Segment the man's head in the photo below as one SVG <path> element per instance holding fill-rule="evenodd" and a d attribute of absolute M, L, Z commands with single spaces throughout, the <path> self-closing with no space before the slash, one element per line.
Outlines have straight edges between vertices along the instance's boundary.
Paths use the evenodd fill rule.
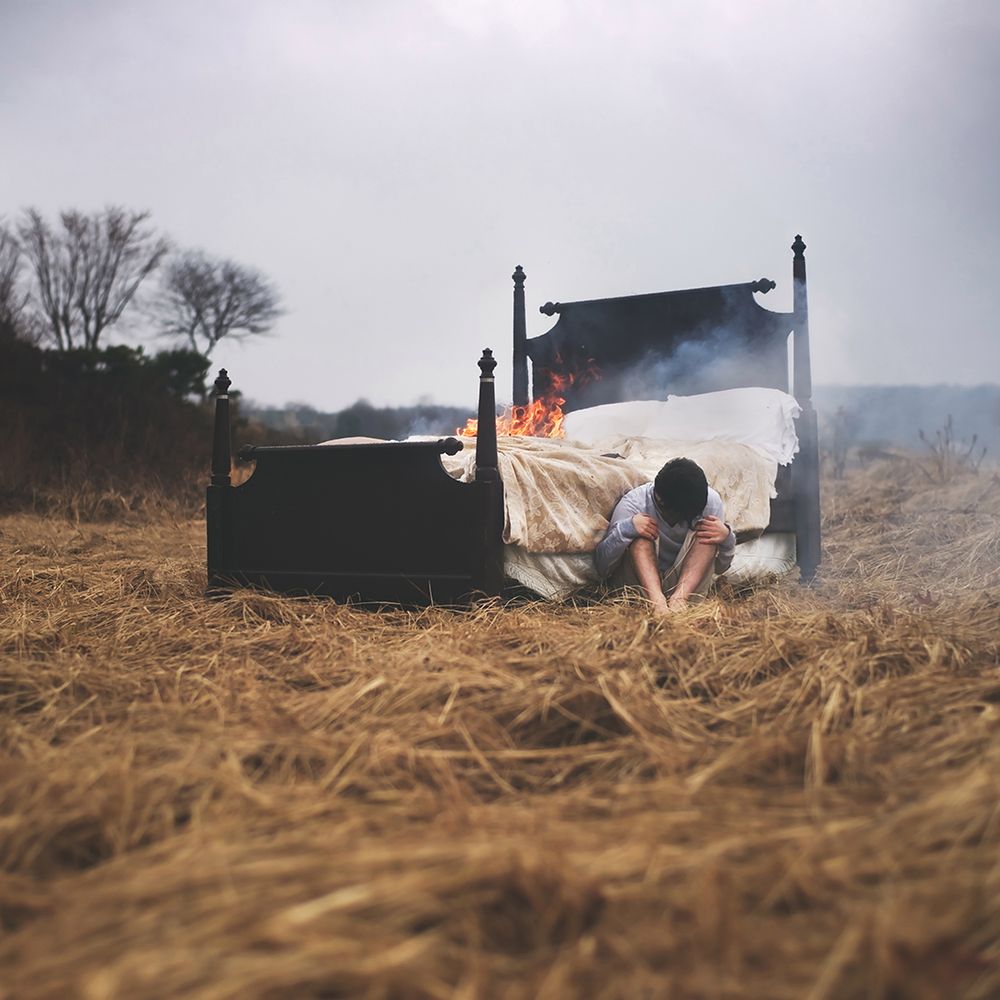
<path fill-rule="evenodd" d="M 676 458 L 665 464 L 654 479 L 654 494 L 657 505 L 668 521 L 686 520 L 690 522 L 700 516 L 706 505 L 708 485 L 704 472 L 694 461 L 686 458 Z"/>

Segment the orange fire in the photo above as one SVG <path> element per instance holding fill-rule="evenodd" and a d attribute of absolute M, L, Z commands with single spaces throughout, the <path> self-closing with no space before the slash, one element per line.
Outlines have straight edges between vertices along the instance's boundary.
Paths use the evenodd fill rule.
<path fill-rule="evenodd" d="M 560 393 L 574 384 L 583 384 L 600 377 L 596 364 L 591 358 L 585 371 L 563 375 L 551 373 L 549 392 L 524 406 L 508 405 L 496 419 L 496 432 L 499 437 L 508 435 L 559 438 L 564 437 L 564 415 L 562 408 L 566 398 Z M 465 426 L 455 431 L 459 436 L 477 437 L 478 419 L 468 419 Z M 561 363 L 557 356 L 556 363 Z"/>
<path fill-rule="evenodd" d="M 561 408 L 565 400 L 562 396 L 538 398 L 525 406 L 508 405 L 496 419 L 496 432 L 498 436 L 511 435 L 557 438 L 564 437 L 563 423 L 564 415 Z M 465 426 L 457 431 L 460 436 L 475 437 L 478 432 L 478 420 L 473 418 L 468 420 Z"/>

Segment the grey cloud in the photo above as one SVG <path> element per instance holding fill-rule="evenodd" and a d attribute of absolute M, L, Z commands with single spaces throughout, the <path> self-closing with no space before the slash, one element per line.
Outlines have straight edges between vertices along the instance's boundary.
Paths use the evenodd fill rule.
<path fill-rule="evenodd" d="M 297 398 L 333 410 L 363 395 L 378 404 L 410 402 L 425 393 L 445 402 L 473 403 L 479 349 L 492 345 L 501 361 L 501 394 L 509 379 L 510 271 L 519 262 L 528 270 L 528 304 L 773 277 L 779 284 L 771 308 L 790 302 L 790 237 L 806 236 L 817 382 L 980 382 L 1000 372 L 995 320 L 998 250 L 996 156 L 998 21 L 993 4 L 894 0 L 884 3 L 516 4 L 254 2 L 236 4 L 6 3 L 0 25 L 14 59 L 0 68 L 5 154 L 0 165 L 1 210 L 8 215 L 23 205 L 96 207 L 113 200 L 148 209 L 176 241 L 252 263 L 279 283 L 289 309 L 271 340 L 228 349 L 220 357 L 249 396 L 274 404 Z M 550 325 L 529 307 L 529 334 Z"/>

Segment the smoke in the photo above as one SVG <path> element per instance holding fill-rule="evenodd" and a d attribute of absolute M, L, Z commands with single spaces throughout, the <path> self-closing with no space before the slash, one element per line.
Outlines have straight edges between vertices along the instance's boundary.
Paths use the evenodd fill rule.
<path fill-rule="evenodd" d="M 788 391 L 787 375 L 787 351 L 780 357 L 760 351 L 752 353 L 744 336 L 727 328 L 717 328 L 700 334 L 697 340 L 685 340 L 668 356 L 650 354 L 628 370 L 623 381 L 623 387 L 628 394 L 625 398 L 665 398 L 664 386 L 670 394 L 686 395 L 744 386 L 764 386 Z"/>
<path fill-rule="evenodd" d="M 976 437 L 975 456 L 985 448 L 987 467 L 1000 461 L 1000 385 L 959 386 L 955 385 L 816 385 L 814 372 L 813 404 L 818 413 L 821 449 L 828 451 L 835 446 L 851 448 L 897 448 L 929 456 L 929 447 L 920 432 L 932 443 L 950 420 L 956 448 L 968 448 Z M 665 399 L 668 394 L 689 395 L 742 386 L 763 386 L 793 392 L 791 339 L 753 342 L 736 325 L 712 327 L 686 333 L 683 341 L 667 356 L 652 350 L 639 360 L 629 364 L 604 363 L 600 378 L 573 392 L 567 411 L 622 400 Z"/>
<path fill-rule="evenodd" d="M 846 416 L 850 433 L 849 447 L 877 447 L 900 448 L 926 453 L 928 449 L 920 437 L 921 430 L 932 440 L 951 417 L 957 442 L 970 443 L 974 434 L 977 439 L 977 453 L 984 446 L 987 450 L 987 464 L 995 464 L 1000 456 L 1000 385 L 986 384 L 973 387 L 946 385 L 918 386 L 857 386 L 837 385 L 817 386 L 814 392 L 814 402 L 820 418 L 821 438 L 831 441 L 838 409 Z"/>
<path fill-rule="evenodd" d="M 970 445 L 976 437 L 976 455 L 985 447 L 987 466 L 1000 462 L 1000 385 L 862 386 L 814 384 L 812 399 L 819 421 L 821 447 L 829 451 L 836 437 L 846 438 L 847 448 L 897 448 L 927 455 L 928 449 L 919 432 L 932 440 L 951 418 L 956 444 Z M 728 330 L 715 330 L 702 342 L 685 342 L 668 358 L 650 356 L 620 374 L 614 387 L 619 399 L 665 399 L 667 394 L 687 395 L 746 385 L 764 385 L 790 392 L 789 386 L 776 379 L 753 378 L 756 370 L 747 360 L 745 341 Z"/>
<path fill-rule="evenodd" d="M 437 437 L 453 435 L 457 427 L 464 424 L 467 418 L 475 416 L 474 412 L 452 407 L 430 406 L 418 413 L 411 421 L 405 433 L 400 439 L 405 440 L 410 437 L 421 436 L 433 436 Z"/>
<path fill-rule="evenodd" d="M 669 355 L 652 348 L 637 360 L 621 363 L 609 362 L 599 363 L 599 377 L 574 390 L 567 410 L 626 400 L 664 400 L 668 394 L 690 395 L 738 387 L 760 386 L 789 391 L 788 378 L 789 358 L 786 344 L 778 339 L 769 343 L 750 343 L 745 334 L 729 327 L 712 327 L 685 334 L 685 338 Z"/>

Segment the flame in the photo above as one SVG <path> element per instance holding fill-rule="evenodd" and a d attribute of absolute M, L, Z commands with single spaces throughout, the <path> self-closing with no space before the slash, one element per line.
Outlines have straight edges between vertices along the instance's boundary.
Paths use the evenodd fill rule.
<path fill-rule="evenodd" d="M 511 435 L 559 438 L 564 437 L 562 404 L 566 401 L 563 397 L 542 397 L 524 406 L 508 405 L 496 419 L 496 432 L 498 436 Z M 456 431 L 459 436 L 476 437 L 478 432 L 478 420 L 473 418 L 468 420 L 465 426 Z"/>
<path fill-rule="evenodd" d="M 570 386 L 584 384 L 601 376 L 593 359 L 588 359 L 587 368 L 580 372 L 562 375 L 554 372 L 549 372 L 549 387 L 546 393 L 524 406 L 508 405 L 496 419 L 496 432 L 498 436 L 528 436 L 554 438 L 564 438 L 564 415 L 562 407 L 566 400 L 561 393 Z M 468 437 L 477 437 L 478 419 L 469 419 L 464 427 L 457 429 L 456 434 Z M 561 363 L 557 355 L 556 364 Z"/>

